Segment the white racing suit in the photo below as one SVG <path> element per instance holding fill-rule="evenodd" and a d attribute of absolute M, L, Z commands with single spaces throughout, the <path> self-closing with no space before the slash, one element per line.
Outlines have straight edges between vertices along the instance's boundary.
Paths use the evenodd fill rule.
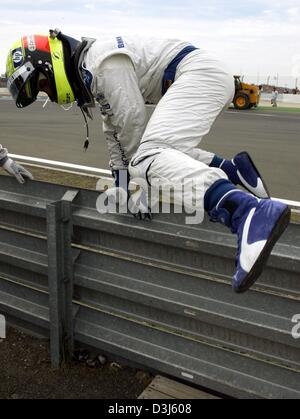
<path fill-rule="evenodd" d="M 198 148 L 203 137 L 208 134 L 216 119 L 231 102 L 234 95 L 234 78 L 223 66 L 225 65 L 200 48 L 191 52 L 183 58 L 178 65 L 174 82 L 164 95 L 162 91 L 164 72 L 175 57 L 190 44 L 175 40 L 165 40 L 118 37 L 101 39 L 93 44 L 84 57 L 84 66 L 93 76 L 91 88 L 93 94 L 99 102 L 104 121 L 104 132 L 106 136 L 111 158 L 112 171 L 129 168 L 131 177 L 143 177 L 151 184 L 154 180 L 161 179 L 166 183 L 174 186 L 188 178 L 204 186 L 203 194 L 216 182 L 221 179 L 228 179 L 222 170 L 209 167 L 215 155 Z M 147 125 L 146 101 L 158 105 Z"/>

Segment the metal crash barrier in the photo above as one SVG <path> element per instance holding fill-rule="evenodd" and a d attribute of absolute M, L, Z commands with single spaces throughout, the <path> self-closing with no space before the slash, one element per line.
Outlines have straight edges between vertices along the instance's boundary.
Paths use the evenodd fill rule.
<path fill-rule="evenodd" d="M 10 324 L 50 338 L 52 365 L 58 368 L 64 358 L 72 353 L 75 341 L 82 346 L 88 345 L 156 371 L 238 398 L 300 398 L 300 340 L 292 336 L 293 317 L 300 312 L 300 224 L 292 224 L 275 249 L 261 280 L 245 295 L 235 295 L 231 288 L 237 240 L 224 228 L 208 222 L 198 226 L 186 226 L 181 215 L 157 215 L 151 223 L 140 222 L 127 215 L 100 215 L 96 210 L 97 192 L 71 189 L 51 184 L 34 182 L 19 186 L 14 179 L 0 176 L 0 311 Z"/>

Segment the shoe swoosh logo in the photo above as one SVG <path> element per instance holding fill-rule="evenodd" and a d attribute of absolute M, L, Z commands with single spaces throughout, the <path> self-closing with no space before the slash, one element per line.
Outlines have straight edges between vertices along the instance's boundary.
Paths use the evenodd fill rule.
<path fill-rule="evenodd" d="M 241 181 L 245 186 L 248 190 L 257 196 L 261 198 L 267 198 L 269 197 L 266 191 L 262 181 L 261 178 L 258 178 L 257 182 L 257 186 L 255 187 L 252 186 L 247 182 L 239 171 L 237 171 L 237 173 Z"/>
<path fill-rule="evenodd" d="M 253 208 L 250 212 L 245 223 L 243 231 L 241 247 L 240 262 L 241 267 L 245 272 L 249 273 L 252 269 L 264 248 L 267 242 L 266 240 L 256 242 L 252 244 L 248 244 L 248 238 L 251 225 L 254 216 L 257 208 Z"/>

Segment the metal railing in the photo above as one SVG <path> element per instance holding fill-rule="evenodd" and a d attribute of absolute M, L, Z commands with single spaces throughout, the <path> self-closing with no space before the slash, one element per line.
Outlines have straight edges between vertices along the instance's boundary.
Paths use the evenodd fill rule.
<path fill-rule="evenodd" d="M 45 159 L 34 157 L 13 154 L 9 154 L 9 157 L 23 164 L 26 164 L 30 166 L 37 167 L 45 169 L 45 168 L 53 170 L 60 172 L 70 173 L 79 175 L 83 176 L 93 176 L 97 177 L 101 179 L 103 184 L 108 185 L 113 181 L 111 171 L 94 167 L 83 166 L 81 165 Z M 300 202 L 291 200 L 276 198 L 272 198 L 282 202 L 288 205 L 294 209 L 300 210 Z"/>
<path fill-rule="evenodd" d="M 70 190 L 66 187 L 36 182 L 20 186 L 12 178 L 0 177 L 0 313 L 5 315 L 9 323 L 50 338 L 52 365 L 57 368 L 64 358 L 72 353 L 75 341 L 143 366 L 234 397 L 260 398 L 300 398 L 300 341 L 292 337 L 292 317 L 300 311 L 300 224 L 292 224 L 275 249 L 260 281 L 246 295 L 234 295 L 231 285 L 236 247 L 235 238 L 224 229 L 206 221 L 200 226 L 185 226 L 183 215 L 157 215 L 152 223 L 142 223 L 127 215 L 100 215 L 96 210 L 97 192 L 82 190 Z"/>

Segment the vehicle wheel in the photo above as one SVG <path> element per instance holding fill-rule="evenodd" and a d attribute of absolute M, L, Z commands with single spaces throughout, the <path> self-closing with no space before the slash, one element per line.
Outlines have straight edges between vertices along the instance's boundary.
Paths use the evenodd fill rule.
<path fill-rule="evenodd" d="M 250 101 L 249 97 L 245 94 L 237 94 L 234 99 L 234 105 L 236 109 L 241 110 L 246 110 L 250 109 Z"/>

